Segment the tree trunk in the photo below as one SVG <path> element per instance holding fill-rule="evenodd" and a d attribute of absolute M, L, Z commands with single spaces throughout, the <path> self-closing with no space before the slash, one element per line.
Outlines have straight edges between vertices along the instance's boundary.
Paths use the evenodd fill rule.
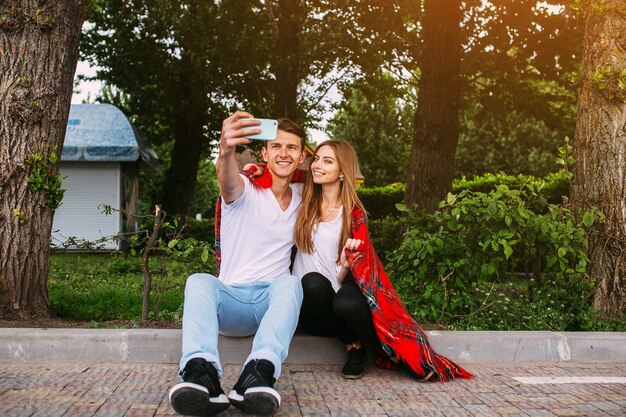
<path fill-rule="evenodd" d="M 58 157 L 62 150 L 73 86 L 73 78 L 78 58 L 79 37 L 86 12 L 86 5 L 84 0 L 53 1 L 49 2 L 8 0 L 0 2 L 0 283 L 2 290 L 0 297 L 0 313 L 25 318 L 34 313 L 47 316 L 52 313 L 47 290 L 51 228 L 58 197 L 58 188 L 54 183 L 58 169 Z M 37 165 L 27 161 L 36 153 L 46 155 L 41 165 L 44 170 L 38 174 L 32 170 Z M 29 184 L 28 179 L 39 181 L 40 189 L 36 189 L 36 184 Z"/>
<path fill-rule="evenodd" d="M 185 55 L 183 59 L 187 62 L 188 73 L 181 77 L 178 101 L 180 107 L 173 124 L 174 136 L 174 143 L 171 153 L 171 163 L 165 177 L 163 208 L 164 213 L 171 216 L 190 216 L 196 187 L 199 164 L 207 139 L 204 133 L 204 127 L 207 122 L 207 106 L 205 102 L 205 97 L 198 98 L 194 91 L 201 87 L 195 85 L 193 76 L 194 72 L 193 62 Z"/>
<path fill-rule="evenodd" d="M 203 131 L 203 117 L 190 115 L 184 120 L 180 120 L 176 122 L 174 144 L 171 154 L 171 164 L 165 177 L 165 183 L 163 209 L 167 215 L 176 216 L 189 216 L 193 202 L 200 159 L 203 149 L 203 144 L 206 140 Z"/>
<path fill-rule="evenodd" d="M 277 29 L 277 45 L 276 90 L 275 117 L 286 117 L 294 121 L 298 121 L 300 117 L 297 104 L 298 91 L 298 86 L 300 82 L 299 53 L 299 40 L 301 24 L 301 4 L 300 0 L 278 0 L 278 6 Z"/>
<path fill-rule="evenodd" d="M 417 108 L 415 117 L 411 156 L 408 169 L 405 200 L 408 205 L 416 204 L 428 212 L 434 212 L 438 207 L 438 203 L 450 192 L 453 176 L 454 155 L 458 143 L 460 87 L 461 37 L 460 22 L 462 17 L 461 0 L 426 0 L 423 21 L 423 51 Z"/>
<path fill-rule="evenodd" d="M 626 6 L 622 0 L 607 0 L 602 2 L 591 2 L 584 14 L 585 31 L 583 65 L 582 74 L 583 78 L 579 96 L 574 154 L 575 163 L 571 197 L 574 213 L 580 218 L 584 211 L 594 207 L 602 211 L 606 217 L 605 221 L 596 223 L 589 232 L 589 258 L 588 271 L 598 282 L 592 305 L 599 309 L 605 317 L 623 317 L 626 309 L 626 89 L 623 84 L 624 76 L 619 73 L 626 71 Z"/>

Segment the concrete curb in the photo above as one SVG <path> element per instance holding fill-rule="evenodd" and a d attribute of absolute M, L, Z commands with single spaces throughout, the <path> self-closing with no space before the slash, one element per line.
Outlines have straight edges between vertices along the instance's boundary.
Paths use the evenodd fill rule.
<path fill-rule="evenodd" d="M 56 329 L 0 328 L 0 362 L 29 361 L 101 361 L 178 363 L 181 350 L 181 330 L 177 329 Z M 460 363 L 523 362 L 537 361 L 546 362 L 575 361 L 626 361 L 626 333 L 600 332 L 572 332 L 474 331 L 428 331 L 429 340 L 436 351 Z M 316 337 L 298 333 L 292 341 L 286 363 L 327 364 L 339 364 L 345 362 L 345 349 L 337 339 Z M 220 337 L 219 346 L 222 363 L 242 363 L 249 354 L 253 337 L 240 338 Z"/>

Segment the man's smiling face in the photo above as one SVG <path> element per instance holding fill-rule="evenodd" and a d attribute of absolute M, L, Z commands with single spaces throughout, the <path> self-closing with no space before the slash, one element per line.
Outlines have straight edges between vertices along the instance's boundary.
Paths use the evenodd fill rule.
<path fill-rule="evenodd" d="M 280 130 L 278 130 L 276 139 L 271 141 L 267 141 L 266 145 L 262 150 L 263 159 L 267 163 L 267 167 L 274 176 L 285 178 L 294 173 L 300 163 L 304 162 L 305 154 L 301 146 L 301 139 L 297 135 Z"/>

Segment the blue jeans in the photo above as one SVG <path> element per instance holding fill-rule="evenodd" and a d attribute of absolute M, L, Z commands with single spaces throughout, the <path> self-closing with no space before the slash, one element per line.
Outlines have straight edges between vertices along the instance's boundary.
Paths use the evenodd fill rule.
<path fill-rule="evenodd" d="M 299 278 L 291 275 L 280 276 L 271 282 L 262 282 L 234 285 L 226 285 L 210 274 L 193 274 L 186 281 L 183 318 L 182 356 L 180 362 L 180 370 L 192 358 L 202 358 L 214 364 L 221 379 L 222 373 L 218 349 L 218 334 L 237 337 L 255 335 L 251 352 L 243 365 L 254 359 L 265 359 L 271 361 L 275 368 L 274 378 L 279 378 L 282 363 L 286 359 L 290 342 L 296 328 L 303 297 L 302 286 Z"/>

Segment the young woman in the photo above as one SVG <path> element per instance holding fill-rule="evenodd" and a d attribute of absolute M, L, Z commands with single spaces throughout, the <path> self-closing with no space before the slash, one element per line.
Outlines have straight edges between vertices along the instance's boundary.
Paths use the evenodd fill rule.
<path fill-rule="evenodd" d="M 366 355 L 364 345 L 371 345 L 376 352 L 378 366 L 389 369 L 401 368 L 420 380 L 444 381 L 459 377 L 472 378 L 471 374 L 453 362 L 433 351 L 423 331 L 406 311 L 386 275 L 369 239 L 366 218 L 366 211 L 357 195 L 355 182 L 358 165 L 356 153 L 348 141 L 330 140 L 318 145 L 303 188 L 302 205 L 295 225 L 295 242 L 298 249 L 292 273 L 302 278 L 304 297 L 300 319 L 305 331 L 315 335 L 335 335 L 346 345 L 348 359 L 341 372 L 345 378 L 359 378 L 364 370 Z"/>
<path fill-rule="evenodd" d="M 302 205 L 295 225 L 295 239 L 297 250 L 292 274 L 301 277 L 304 293 L 304 298 L 299 321 L 307 333 L 322 336 L 336 336 L 345 344 L 348 351 L 348 359 L 342 370 L 344 378 L 359 378 L 363 373 L 366 355 L 363 343 L 379 345 L 367 301 L 354 281 L 349 277 L 350 272 L 344 253 L 344 247 L 354 250 L 362 243 L 359 239 L 352 239 L 351 214 L 354 208 L 366 213 L 356 193 L 355 180 L 358 165 L 354 150 L 347 141 L 326 141 L 318 146 L 303 188 Z"/>

